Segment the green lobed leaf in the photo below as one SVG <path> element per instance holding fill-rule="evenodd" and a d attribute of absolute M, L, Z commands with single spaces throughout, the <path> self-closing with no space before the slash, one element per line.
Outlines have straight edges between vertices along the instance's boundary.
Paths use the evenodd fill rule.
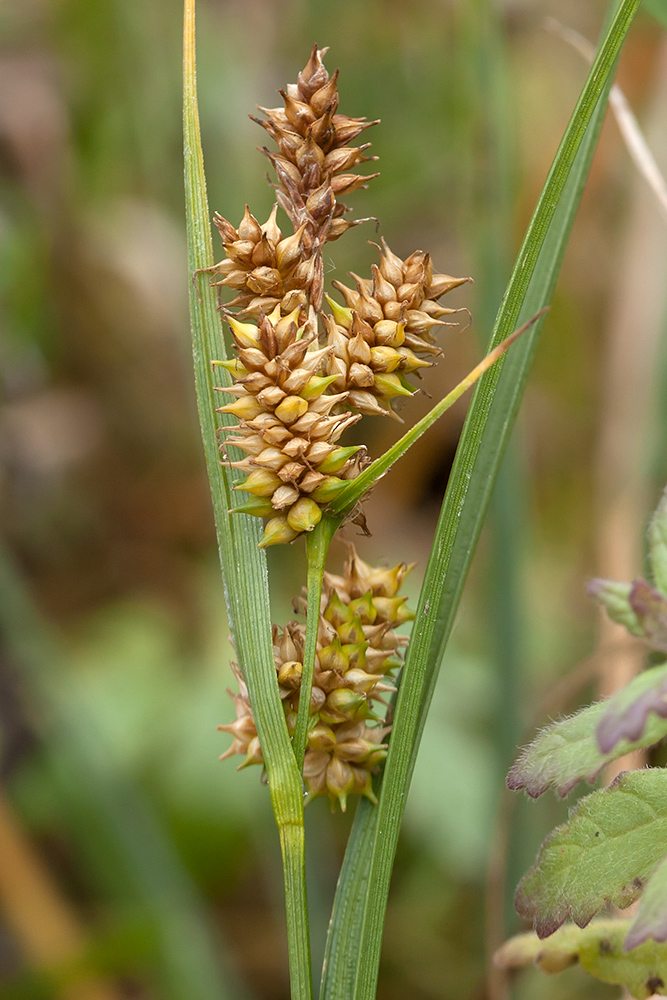
<path fill-rule="evenodd" d="M 542 938 L 551 934 L 570 917 L 579 926 L 585 926 L 607 901 L 623 909 L 638 897 L 656 865 L 667 852 L 667 772 L 661 769 L 621 773 L 613 784 L 584 798 L 574 807 L 567 822 L 552 832 L 541 847 L 536 863 L 519 884 L 515 899 L 516 908 L 520 915 L 533 923 L 538 936 Z"/>
<path fill-rule="evenodd" d="M 626 952 L 634 949 L 650 939 L 661 943 L 667 941 L 667 858 L 664 858 L 652 875 L 642 897 L 637 915 L 631 924 L 624 945 Z"/>
<path fill-rule="evenodd" d="M 600 752 L 612 759 L 632 749 L 650 746 L 667 735 L 667 664 L 644 671 L 607 701 L 599 704 L 604 710 L 597 724 L 596 737 Z"/>
<path fill-rule="evenodd" d="M 608 700 L 586 707 L 570 717 L 559 720 L 544 728 L 528 747 L 524 749 L 508 774 L 507 785 L 512 790 L 524 789 L 532 798 L 537 798 L 552 786 L 564 798 L 582 779 L 592 783 L 605 765 L 632 750 L 653 746 L 667 736 L 667 719 L 654 716 L 647 720 L 651 705 L 644 708 L 645 702 L 641 700 L 653 691 L 658 679 L 652 684 L 646 683 L 647 674 L 658 673 L 667 687 L 667 667 L 639 675 L 628 686 Z M 604 731 L 605 742 L 599 746 L 600 732 Z M 613 725 L 614 739 L 609 742 Z M 639 726 L 637 716 L 643 712 Z M 667 704 L 663 713 L 667 715 Z"/>
<path fill-rule="evenodd" d="M 653 580 L 656 586 L 663 594 L 667 594 L 667 488 L 663 493 L 650 523 L 648 536 L 649 544 L 649 555 L 652 571 Z M 667 0 L 664 5 L 667 16 Z"/>
<path fill-rule="evenodd" d="M 599 920 L 582 929 L 570 924 L 561 928 L 545 941 L 531 933 L 519 935 L 510 939 L 495 953 L 494 962 L 499 968 L 512 969 L 535 964 L 544 972 L 556 973 L 578 962 L 592 975 L 603 982 L 624 986 L 638 1000 L 644 1000 L 654 994 L 667 995 L 667 945 L 648 942 L 628 952 L 624 944 L 630 920 Z"/>

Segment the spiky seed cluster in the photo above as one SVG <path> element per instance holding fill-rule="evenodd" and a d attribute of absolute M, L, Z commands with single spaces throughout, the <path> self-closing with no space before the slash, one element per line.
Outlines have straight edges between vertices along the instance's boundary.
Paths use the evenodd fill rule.
<path fill-rule="evenodd" d="M 321 59 L 326 49 L 318 50 L 316 45 L 297 82 L 280 91 L 285 108 L 260 108 L 266 119 L 251 118 L 266 130 L 279 147 L 277 155 L 264 146 L 262 150 L 276 171 L 276 198 L 294 226 L 294 235 L 284 240 L 275 222 L 275 211 L 262 227 L 247 209 L 238 231 L 220 215 L 214 220 L 221 234 L 227 257 L 211 270 L 222 277 L 218 283 L 237 290 L 237 295 L 231 304 L 257 316 L 260 308 L 268 312 L 280 300 L 284 311 L 291 311 L 300 299 L 302 306 L 307 300 L 316 312 L 321 306 L 323 290 L 322 249 L 325 243 L 339 238 L 346 230 L 364 220 L 350 221 L 343 218 L 348 209 L 336 198 L 363 186 L 377 174 L 363 176 L 348 171 L 359 164 L 375 159 L 364 155 L 370 144 L 357 147 L 349 145 L 365 129 L 377 123 L 336 113 L 339 100 L 337 85 L 338 70 L 330 77 Z"/>
<path fill-rule="evenodd" d="M 415 617 L 398 594 L 402 581 L 412 567 L 402 563 L 390 569 L 373 567 L 361 560 L 352 546 L 342 577 L 325 573 L 313 685 L 310 703 L 310 721 L 303 773 L 309 799 L 324 795 L 345 810 L 349 794 L 365 795 L 373 801 L 372 774 L 387 752 L 383 740 L 391 728 L 382 724 L 373 703 L 382 703 L 382 695 L 393 690 L 386 677 L 400 665 L 400 650 L 408 641 L 392 630 Z M 282 631 L 274 626 L 274 657 L 289 733 L 294 733 L 299 701 L 306 627 L 291 621 Z M 245 758 L 240 767 L 264 762 L 245 683 L 236 669 L 240 693 L 232 695 L 237 715 L 235 722 L 218 727 L 233 736 L 232 745 L 222 758 L 242 753 Z"/>
<path fill-rule="evenodd" d="M 277 203 L 265 224 L 261 226 L 246 205 L 244 216 L 237 230 L 225 219 L 216 213 L 214 222 L 221 236 L 227 257 L 210 269 L 219 279 L 212 284 L 228 287 L 238 292 L 226 308 L 239 308 L 248 316 L 258 318 L 261 312 L 269 313 L 279 304 L 283 313 L 288 313 L 298 306 L 305 315 L 307 307 L 307 291 L 311 263 L 303 258 L 302 249 L 303 228 L 284 239 L 276 221 Z"/>
<path fill-rule="evenodd" d="M 365 279 L 353 274 L 357 289 L 350 288 L 337 281 L 332 282 L 345 299 L 345 308 L 328 298 L 333 314 L 324 317 L 332 353 L 327 361 L 327 372 L 338 376 L 332 384 L 332 391 L 349 391 L 347 403 L 363 414 L 393 414 L 392 405 L 396 398 L 413 394 L 414 388 L 405 377 L 420 368 L 431 366 L 420 356 L 441 354 L 434 340 L 433 328 L 446 325 L 441 317 L 461 311 L 438 305 L 436 300 L 454 288 L 470 280 L 433 272 L 430 254 L 417 250 L 404 261 L 394 254 L 382 239 L 379 264 L 372 267 L 372 279 Z"/>
<path fill-rule="evenodd" d="M 236 290 L 236 297 L 225 307 L 240 359 L 224 364 L 237 381 L 224 391 L 238 398 L 220 410 L 239 416 L 238 434 L 225 442 L 244 450 L 246 457 L 234 464 L 249 474 L 237 488 L 251 493 L 251 499 L 237 510 L 270 518 L 261 545 L 287 542 L 318 524 L 325 506 L 359 470 L 364 449 L 337 447 L 341 432 L 361 414 L 395 415 L 394 401 L 415 391 L 407 376 L 432 362 L 424 358 L 441 353 L 434 342 L 433 329 L 444 324 L 442 317 L 458 311 L 439 306 L 436 299 L 466 280 L 434 273 L 429 255 L 419 250 L 403 261 L 383 243 L 371 280 L 354 275 L 356 290 L 334 281 L 346 301 L 344 306 L 329 300 L 333 315 L 322 316 L 324 331 L 318 329 L 322 296 L 322 248 L 326 242 L 338 238 L 352 223 L 342 218 L 347 210 L 336 198 L 370 179 L 348 170 L 372 158 L 364 155 L 367 145 L 349 145 L 373 122 L 338 114 L 337 70 L 330 78 L 321 59 L 326 50 L 315 47 L 297 82 L 281 92 L 285 108 L 261 109 L 268 117 L 259 123 L 277 141 L 278 154 L 263 150 L 277 170 L 276 197 L 296 230 L 284 239 L 276 220 L 277 205 L 262 226 L 247 207 L 237 230 L 218 214 L 214 220 L 224 243 L 227 258 L 210 268 L 218 284 Z M 238 308 L 253 323 L 239 323 L 231 311 Z"/>
<path fill-rule="evenodd" d="M 220 391 L 236 397 L 235 401 L 218 408 L 239 418 L 239 424 L 230 429 L 224 447 L 232 445 L 245 452 L 246 458 L 229 464 L 248 473 L 247 478 L 234 488 L 250 494 L 250 500 L 234 509 L 240 512 L 269 518 L 260 546 L 290 542 L 302 532 L 312 530 L 322 517 L 322 504 L 327 504 L 341 491 L 346 479 L 357 474 L 364 452 L 361 446 L 338 447 L 336 443 L 343 431 L 360 418 L 357 414 L 335 412 L 346 399 L 346 394 L 326 394 L 334 376 L 320 375 L 328 349 L 314 349 L 315 339 L 306 326 L 298 328 L 299 305 L 287 316 L 281 317 L 279 305 L 269 317 L 262 314 L 258 324 L 240 322 L 232 317 L 228 319 L 239 357 L 223 365 L 236 376 L 234 384 Z"/>

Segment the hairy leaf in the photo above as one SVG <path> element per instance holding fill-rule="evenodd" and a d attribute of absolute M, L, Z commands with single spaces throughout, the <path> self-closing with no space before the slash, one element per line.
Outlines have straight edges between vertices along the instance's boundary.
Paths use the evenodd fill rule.
<path fill-rule="evenodd" d="M 586 707 L 571 717 L 560 720 L 543 729 L 532 743 L 525 749 L 508 774 L 507 785 L 512 790 L 525 789 L 528 795 L 536 799 L 552 785 L 560 796 L 566 796 L 579 781 L 586 780 L 592 783 L 606 764 L 632 750 L 652 746 L 667 736 L 667 719 L 654 716 L 647 720 L 649 711 L 658 711 L 650 701 L 651 695 L 656 702 L 658 696 L 654 690 L 662 679 L 667 690 L 667 666 L 641 674 L 611 699 Z M 661 675 L 647 684 L 650 674 Z M 660 714 L 667 715 L 667 705 Z M 604 743 L 600 738 L 604 727 Z M 649 702 L 645 707 L 642 698 Z"/>
<path fill-rule="evenodd" d="M 622 625 L 633 635 L 643 638 L 644 633 L 632 608 L 629 600 L 632 584 L 597 578 L 590 581 L 587 586 L 587 592 L 589 596 L 604 606 L 609 617 L 614 621 Z"/>
<path fill-rule="evenodd" d="M 652 519 L 649 529 L 649 553 L 654 583 L 658 589 L 667 595 L 667 488 L 663 493 Z M 663 5 L 667 21 L 667 1 Z"/>
<path fill-rule="evenodd" d="M 651 746 L 667 734 L 667 702 L 667 665 L 644 671 L 607 701 L 599 704 L 603 709 L 602 715 L 597 724 L 596 736 L 599 749 L 605 761 L 621 755 L 629 749 Z"/>
<path fill-rule="evenodd" d="M 520 915 L 533 923 L 539 937 L 547 937 L 571 917 L 578 926 L 585 926 L 607 901 L 623 909 L 637 898 L 656 865 L 667 852 L 667 772 L 661 769 L 621 773 L 612 785 L 586 797 L 571 811 L 569 821 L 552 832 L 542 845 L 536 863 L 519 884 L 515 899 L 516 908 Z"/>
<path fill-rule="evenodd" d="M 536 934 L 521 934 L 507 941 L 493 957 L 497 967 L 509 969 L 535 964 L 543 971 L 550 973 L 559 972 L 578 961 L 594 977 L 604 982 L 625 986 L 637 1000 L 644 1000 L 654 994 L 667 995 L 667 945 L 648 942 L 628 952 L 623 943 L 631 921 L 627 920 L 602 920 L 591 923 L 585 930 L 572 925 L 564 926 L 546 941 L 540 940 Z"/>
<path fill-rule="evenodd" d="M 638 914 L 632 922 L 624 945 L 627 951 L 634 949 L 651 938 L 658 942 L 667 942 L 667 859 L 665 857 L 654 872 L 642 897 Z"/>

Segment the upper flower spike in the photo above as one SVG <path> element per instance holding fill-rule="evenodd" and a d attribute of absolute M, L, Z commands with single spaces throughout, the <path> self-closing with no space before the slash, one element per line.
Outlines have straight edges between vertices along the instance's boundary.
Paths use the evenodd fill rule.
<path fill-rule="evenodd" d="M 259 108 L 267 117 L 263 120 L 252 118 L 269 133 L 278 146 L 278 153 L 263 149 L 276 171 L 276 198 L 297 231 L 302 231 L 301 241 L 304 258 L 312 262 L 312 274 L 307 275 L 307 291 L 310 304 L 318 311 L 322 301 L 323 287 L 322 249 L 325 243 L 336 239 L 352 226 L 366 220 L 349 221 L 342 218 L 348 209 L 336 199 L 361 187 L 376 174 L 364 175 L 348 172 L 355 166 L 376 158 L 363 155 L 370 144 L 350 145 L 365 129 L 377 123 L 337 113 L 339 98 L 337 86 L 338 70 L 330 77 L 321 59 L 327 50 L 313 47 L 309 61 L 299 74 L 297 82 L 280 91 L 285 107 L 271 109 Z"/>

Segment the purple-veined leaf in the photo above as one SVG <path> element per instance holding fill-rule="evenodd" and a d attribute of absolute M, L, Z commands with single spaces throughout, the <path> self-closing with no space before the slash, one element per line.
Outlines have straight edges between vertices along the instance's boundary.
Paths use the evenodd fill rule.
<path fill-rule="evenodd" d="M 630 748 L 639 748 L 653 745 L 655 735 L 660 739 L 667 734 L 667 724 L 661 721 L 667 719 L 667 665 L 644 671 L 602 705 L 604 710 L 597 726 L 596 736 L 600 754 L 619 756 Z"/>
<path fill-rule="evenodd" d="M 560 796 L 566 796 L 580 780 L 592 783 L 605 765 L 632 750 L 651 747 L 667 736 L 667 719 L 656 714 L 650 715 L 653 703 L 644 705 L 641 699 L 663 680 L 667 688 L 667 666 L 643 673 L 610 699 L 584 708 L 574 715 L 555 722 L 543 729 L 529 746 L 525 748 L 509 772 L 507 783 L 511 790 L 524 789 L 534 799 L 553 786 Z M 632 707 L 636 701 L 639 707 L 635 713 Z M 601 744 L 600 735 L 602 730 L 604 739 Z M 667 716 L 667 709 L 661 714 Z M 638 718 L 641 713 L 641 726 Z"/>
<path fill-rule="evenodd" d="M 639 578 L 633 582 L 629 595 L 629 602 L 643 633 L 642 637 L 654 649 L 667 652 L 667 598 L 658 590 L 643 579 Z"/>

